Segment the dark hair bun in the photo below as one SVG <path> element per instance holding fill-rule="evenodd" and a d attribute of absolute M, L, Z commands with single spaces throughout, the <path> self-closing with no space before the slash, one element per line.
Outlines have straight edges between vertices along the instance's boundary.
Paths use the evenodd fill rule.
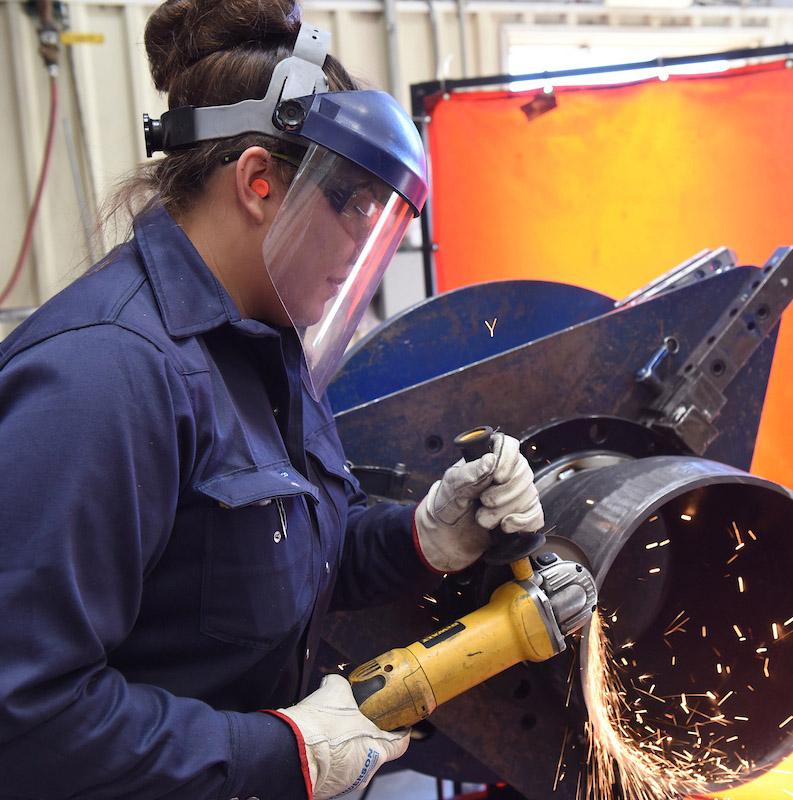
<path fill-rule="evenodd" d="M 295 0 L 167 0 L 154 11 L 147 24 L 145 32 L 145 45 L 155 86 L 159 91 L 168 92 L 175 77 L 200 60 L 214 53 L 242 47 L 270 49 L 283 45 L 292 45 L 300 25 L 300 9 Z"/>

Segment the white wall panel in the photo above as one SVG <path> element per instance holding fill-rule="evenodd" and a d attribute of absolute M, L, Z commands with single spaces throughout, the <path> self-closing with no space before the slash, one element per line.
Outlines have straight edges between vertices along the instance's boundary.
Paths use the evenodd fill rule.
<path fill-rule="evenodd" d="M 89 217 L 95 220 L 95 198 L 103 198 L 121 176 L 129 172 L 145 156 L 140 118 L 144 111 L 158 117 L 166 106 L 151 85 L 143 45 L 144 22 L 156 3 L 139 0 L 75 0 L 67 3 L 72 31 L 104 34 L 105 43 L 72 45 L 70 58 L 62 57 L 59 82 L 61 101 L 54 158 L 28 268 L 8 304 L 21 306 L 44 301 L 85 267 L 87 251 L 74 172 L 69 156 L 63 121 L 70 126 L 78 155 L 77 169 L 89 207 Z M 35 186 L 47 125 L 48 89 L 46 73 L 38 55 L 34 22 L 23 12 L 21 0 L 0 0 L 0 173 L 3 187 L 0 193 L 0 285 L 5 284 L 17 252 L 28 207 Z M 451 0 L 433 0 L 432 16 L 428 0 L 396 0 L 396 44 L 400 83 L 396 95 L 407 106 L 410 83 L 463 74 L 457 7 Z M 543 18 L 561 19 L 565 25 L 594 28 L 582 15 L 624 16 L 629 10 L 570 4 L 551 5 L 514 0 L 469 0 L 466 5 L 466 38 L 470 75 L 495 74 L 502 70 L 501 35 L 505 24 L 525 23 L 541 30 Z M 354 74 L 371 85 L 388 87 L 387 37 L 381 0 L 305 0 L 304 17 L 334 32 L 333 51 Z M 771 8 L 727 8 L 688 9 L 693 27 L 722 19 L 735 28 L 763 17 L 766 31 L 757 30 L 758 41 L 793 39 L 793 11 Z M 641 14 L 657 20 L 665 13 L 642 8 Z M 437 20 L 437 31 L 433 33 L 432 19 Z"/>

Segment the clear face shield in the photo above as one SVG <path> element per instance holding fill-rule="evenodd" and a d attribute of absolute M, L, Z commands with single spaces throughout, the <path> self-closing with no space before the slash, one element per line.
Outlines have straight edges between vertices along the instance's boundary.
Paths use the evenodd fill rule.
<path fill-rule="evenodd" d="M 263 244 L 264 262 L 275 290 L 302 342 L 314 397 L 319 400 L 333 376 L 347 346 L 375 292 L 385 271 L 404 236 L 413 214 L 408 202 L 382 181 L 345 158 L 317 144 L 310 144 Z"/>

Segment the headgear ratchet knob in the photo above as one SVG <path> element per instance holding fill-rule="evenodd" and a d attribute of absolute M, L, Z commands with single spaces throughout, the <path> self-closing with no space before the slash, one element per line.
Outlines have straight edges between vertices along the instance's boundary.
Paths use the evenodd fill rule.
<path fill-rule="evenodd" d="M 294 99 L 290 99 L 279 103 L 276 108 L 273 120 L 276 127 L 287 132 L 297 132 L 302 126 L 306 117 L 306 111 L 299 101 Z"/>
<path fill-rule="evenodd" d="M 160 119 L 154 119 L 144 112 L 143 119 L 144 137 L 147 157 L 151 158 L 154 152 L 162 151 L 163 147 L 163 134 Z"/>

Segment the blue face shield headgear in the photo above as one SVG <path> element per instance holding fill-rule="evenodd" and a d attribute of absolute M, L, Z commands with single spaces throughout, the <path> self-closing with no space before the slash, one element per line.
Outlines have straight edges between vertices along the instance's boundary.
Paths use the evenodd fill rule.
<path fill-rule="evenodd" d="M 264 263 L 273 286 L 302 343 L 315 399 L 323 394 L 386 269 L 403 238 L 411 219 L 419 214 L 427 196 L 427 167 L 421 139 L 409 116 L 389 94 L 377 91 L 328 92 L 323 70 L 329 35 L 303 24 L 292 55 L 276 66 L 265 98 L 226 106 L 174 109 L 165 113 L 160 121 L 144 116 L 147 152 L 178 150 L 207 140 L 259 133 L 305 146 L 306 152 L 263 243 Z"/>

